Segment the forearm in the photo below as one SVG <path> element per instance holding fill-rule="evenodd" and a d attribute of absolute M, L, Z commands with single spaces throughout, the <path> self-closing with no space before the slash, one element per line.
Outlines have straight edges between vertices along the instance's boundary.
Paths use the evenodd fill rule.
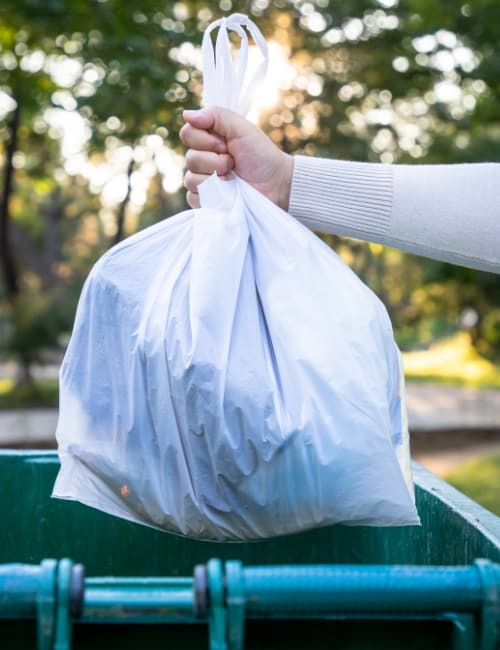
<path fill-rule="evenodd" d="M 296 156 L 291 191 L 289 211 L 307 226 L 315 229 L 377 242 L 421 255 L 469 267 L 500 273 L 500 164 L 491 163 L 464 165 L 386 165 L 375 163 L 361 163 Z"/>

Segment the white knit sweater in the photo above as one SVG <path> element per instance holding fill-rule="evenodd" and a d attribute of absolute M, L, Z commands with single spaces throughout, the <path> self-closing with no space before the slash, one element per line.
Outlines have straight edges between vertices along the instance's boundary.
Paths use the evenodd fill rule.
<path fill-rule="evenodd" d="M 380 243 L 425 256 L 491 272 L 500 273 L 500 163 L 441 165 L 387 165 L 375 163 L 361 163 L 296 156 L 292 183 L 289 212 L 310 228 Z"/>

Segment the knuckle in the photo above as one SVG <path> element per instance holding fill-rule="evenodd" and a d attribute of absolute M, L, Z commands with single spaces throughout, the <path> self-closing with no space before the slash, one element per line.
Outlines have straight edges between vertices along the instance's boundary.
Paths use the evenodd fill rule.
<path fill-rule="evenodd" d="M 185 155 L 185 159 L 187 167 L 191 170 L 193 167 L 195 163 L 196 157 L 194 150 L 190 149 L 189 148 Z"/>
<path fill-rule="evenodd" d="M 182 128 L 179 134 L 182 143 L 187 147 L 192 147 L 196 140 L 196 130 L 189 124 L 185 124 Z"/>
<path fill-rule="evenodd" d="M 212 171 L 216 172 L 218 176 L 220 176 L 224 174 L 226 165 L 223 156 L 219 155 L 218 155 L 213 159 L 212 164 Z"/>
<path fill-rule="evenodd" d="M 230 172 L 232 168 L 232 160 L 230 156 L 226 154 L 222 154 L 219 156 L 220 160 L 220 171 L 222 175 L 224 175 Z"/>
<path fill-rule="evenodd" d="M 189 129 L 189 125 L 188 124 L 184 124 L 184 126 L 180 129 L 179 134 L 180 139 L 183 144 L 186 145 L 187 143 L 187 137 Z"/>
<path fill-rule="evenodd" d="M 186 189 L 193 193 L 197 194 L 197 186 L 204 180 L 204 176 L 187 171 L 184 176 L 184 185 Z"/>
<path fill-rule="evenodd" d="M 188 205 L 193 209 L 199 207 L 199 197 L 195 194 L 191 192 L 188 192 L 186 197 Z"/>

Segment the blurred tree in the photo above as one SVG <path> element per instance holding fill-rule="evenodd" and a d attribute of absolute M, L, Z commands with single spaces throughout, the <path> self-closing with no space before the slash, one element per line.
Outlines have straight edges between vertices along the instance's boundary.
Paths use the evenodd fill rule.
<path fill-rule="evenodd" d="M 251 14 L 284 62 L 282 76 L 271 79 L 281 99 L 262 111 L 261 124 L 273 140 L 287 151 L 392 163 L 499 160 L 500 56 L 496 53 L 500 29 L 500 6 L 496 0 L 479 0 L 465 5 L 447 0 L 343 0 L 220 0 L 218 4 L 192 0 L 171 3 L 143 0 L 139 5 L 112 0 L 4 0 L 0 6 L 0 140 L 3 144 L 0 208 L 0 245 L 6 327 L 3 345 L 21 358 L 28 336 L 13 336 L 17 329 L 28 332 L 32 322 L 32 348 L 50 345 L 68 328 L 78 291 L 92 259 L 127 233 L 183 206 L 183 196 L 165 194 L 174 191 L 181 107 L 199 104 L 201 85 L 199 46 L 202 32 L 210 21 L 233 10 Z M 500 287 L 494 276 L 417 258 L 383 247 L 331 237 L 326 238 L 383 298 L 404 341 L 435 336 L 460 322 L 470 329 L 478 346 L 490 352 L 499 349 Z M 45 296 L 27 320 L 20 315 L 34 294 Z M 81 129 L 79 151 L 66 152 L 69 132 Z M 55 327 L 43 325 L 53 316 Z"/>
<path fill-rule="evenodd" d="M 275 141 L 290 151 L 352 159 L 407 163 L 434 163 L 498 161 L 500 157 L 500 115 L 498 111 L 500 96 L 500 58 L 496 51 L 500 33 L 500 4 L 495 0 L 479 0 L 473 3 L 456 3 L 448 0 L 399 2 L 395 0 L 328 2 L 304 0 L 293 4 L 296 13 L 282 14 L 283 3 L 256 3 L 269 19 L 274 8 L 274 23 L 290 30 L 290 59 L 300 72 L 284 96 L 280 113 L 273 106 L 268 115 L 268 130 Z M 417 258 L 376 246 L 339 240 L 337 248 L 355 269 L 385 301 L 396 327 L 405 333 L 413 329 L 414 337 L 403 336 L 402 341 L 434 337 L 460 325 L 470 330 L 474 342 L 485 353 L 499 352 L 497 311 L 500 304 L 500 283 L 494 275 Z"/>
<path fill-rule="evenodd" d="M 158 130 L 163 141 L 171 130 L 177 130 L 179 108 L 189 92 L 180 87 L 175 78 L 177 70 L 167 63 L 169 49 L 185 41 L 186 24 L 171 19 L 172 9 L 162 14 L 156 2 L 142 2 L 140 11 L 117 2 L 57 1 L 28 1 L 22 2 L 4 2 L 0 8 L 0 100 L 0 138 L 4 144 L 2 189 L 0 205 L 0 244 L 5 306 L 10 326 L 3 328 L 3 347 L 22 361 L 22 378 L 28 377 L 30 362 L 40 359 L 40 351 L 55 344 L 58 332 L 68 330 L 76 297 L 70 281 L 78 264 L 76 250 L 82 255 L 82 243 L 88 243 L 84 254 L 93 258 L 108 245 L 122 238 L 137 150 L 143 137 Z M 65 164 L 61 129 L 54 126 L 54 112 L 69 114 L 77 110 L 88 128 L 87 157 L 105 158 L 107 149 L 120 147 L 128 156 L 126 167 L 126 192 L 116 209 L 114 235 L 96 242 L 92 226 L 86 242 L 84 234 L 100 209 L 87 184 L 79 182 Z M 34 292 L 43 292 L 45 300 L 33 302 Z M 82 278 L 79 274 L 75 286 L 80 287 Z"/>

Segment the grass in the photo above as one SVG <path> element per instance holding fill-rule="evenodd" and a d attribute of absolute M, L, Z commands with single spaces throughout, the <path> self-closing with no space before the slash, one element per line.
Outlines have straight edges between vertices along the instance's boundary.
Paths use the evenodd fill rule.
<path fill-rule="evenodd" d="M 0 409 L 32 408 L 43 407 L 58 407 L 58 382 L 56 379 L 39 381 L 34 383 L 20 386 L 10 379 L 0 379 Z"/>
<path fill-rule="evenodd" d="M 480 388 L 489 387 L 500 388 L 500 366 L 481 356 L 471 344 L 469 335 L 463 331 L 448 338 L 433 344 L 426 350 L 403 353 L 406 379 L 414 381 L 433 382 L 462 386 L 470 386 Z"/>
<path fill-rule="evenodd" d="M 445 480 L 474 500 L 497 515 L 500 515 L 500 454 L 488 457 L 473 459 L 466 462 L 455 469 L 445 476 Z"/>

